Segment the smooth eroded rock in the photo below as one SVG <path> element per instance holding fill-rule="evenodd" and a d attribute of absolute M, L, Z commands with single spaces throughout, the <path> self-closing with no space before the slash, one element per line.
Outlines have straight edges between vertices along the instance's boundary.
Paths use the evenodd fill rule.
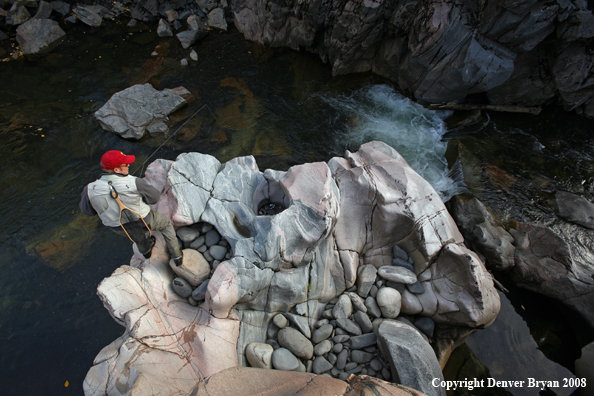
<path fill-rule="evenodd" d="M 251 366 L 257 368 L 272 369 L 272 356 L 274 349 L 271 345 L 262 343 L 254 343 L 256 342 L 248 344 L 245 354 L 248 361 Z"/>
<path fill-rule="evenodd" d="M 312 344 L 302 333 L 295 329 L 287 327 L 280 330 L 278 334 L 278 341 L 281 346 L 289 350 L 298 357 L 306 359 L 311 359 L 313 356 L 314 349 Z"/>

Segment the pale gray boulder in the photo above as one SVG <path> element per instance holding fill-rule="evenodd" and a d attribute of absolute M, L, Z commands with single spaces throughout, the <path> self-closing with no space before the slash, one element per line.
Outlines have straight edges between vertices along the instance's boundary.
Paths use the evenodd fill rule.
<path fill-rule="evenodd" d="M 370 296 L 366 298 L 365 303 L 366 308 L 368 309 L 368 313 L 376 318 L 382 317 L 381 316 L 381 311 L 376 301 L 373 297 Z"/>
<path fill-rule="evenodd" d="M 368 295 L 371 288 L 375 282 L 377 274 L 377 270 L 375 266 L 370 264 L 359 267 L 357 279 L 357 292 L 360 297 L 366 298 Z"/>
<path fill-rule="evenodd" d="M 313 364 L 313 372 L 316 374 L 322 374 L 332 369 L 333 365 L 326 359 L 322 356 L 317 356 L 314 361 Z"/>
<path fill-rule="evenodd" d="M 280 329 L 281 329 L 287 326 L 288 322 L 288 321 L 284 315 L 280 313 L 276 315 L 275 315 L 273 319 L 274 324 Z"/>
<path fill-rule="evenodd" d="M 338 300 L 333 308 L 332 312 L 335 319 L 342 318 L 350 318 L 352 314 L 353 309 L 351 299 L 348 295 L 342 294 L 338 299 Z"/>
<path fill-rule="evenodd" d="M 104 7 L 97 5 L 84 5 L 78 4 L 73 10 L 79 20 L 88 25 L 92 27 L 97 27 L 101 25 L 103 19 L 100 13 Z"/>
<path fill-rule="evenodd" d="M 358 324 L 357 324 L 353 321 L 349 319 L 342 318 L 338 318 L 336 322 L 338 326 L 349 334 L 354 336 L 361 335 L 362 333 L 361 329 Z"/>
<path fill-rule="evenodd" d="M 167 115 L 183 107 L 187 103 L 182 97 L 170 90 L 157 91 L 149 83 L 135 85 L 113 95 L 100 109 L 95 112 L 95 117 L 104 129 L 126 138 L 141 139 L 153 125 L 168 121 Z"/>
<path fill-rule="evenodd" d="M 163 19 L 160 19 L 159 22 L 157 29 L 157 35 L 160 37 L 169 37 L 173 36 L 173 33 L 170 26 L 169 22 Z"/>
<path fill-rule="evenodd" d="M 166 176 L 166 183 L 171 187 L 169 199 L 169 212 L 172 212 L 171 217 L 174 226 L 189 225 L 199 222 L 202 214 L 210 197 L 210 193 L 213 188 L 213 183 L 222 165 L 215 157 L 198 153 L 185 153 L 180 155 L 177 159 L 171 166 Z M 205 226 L 200 230 L 204 233 L 212 229 L 212 224 L 204 224 L 211 228 L 205 231 Z"/>
<path fill-rule="evenodd" d="M 184 244 L 190 244 L 196 239 L 200 236 L 200 231 L 197 229 L 193 227 L 181 227 L 176 230 L 176 234 L 181 240 Z"/>
<path fill-rule="evenodd" d="M 295 355 L 289 350 L 285 348 L 280 348 L 275 350 L 272 354 L 272 365 L 278 370 L 291 371 L 299 369 L 299 361 Z"/>
<path fill-rule="evenodd" d="M 188 48 L 198 41 L 202 39 L 208 35 L 208 30 L 197 29 L 199 30 L 189 30 L 178 33 L 176 36 L 180 42 L 180 43 L 184 49 Z"/>
<path fill-rule="evenodd" d="M 31 16 L 26 7 L 21 2 L 15 1 L 9 10 L 5 18 L 5 23 L 9 25 L 19 25 L 25 22 L 31 18 Z"/>
<path fill-rule="evenodd" d="M 45 19 L 49 18 L 52 12 L 52 5 L 49 3 L 45 1 L 41 0 L 39 3 L 38 8 L 33 18 L 38 19 Z"/>
<path fill-rule="evenodd" d="M 292 325 L 294 327 L 300 331 L 306 338 L 311 339 L 311 330 L 309 324 L 308 318 L 300 315 L 296 315 L 291 313 L 285 313 L 287 318 Z"/>
<path fill-rule="evenodd" d="M 382 312 L 382 316 L 386 318 L 396 318 L 400 314 L 401 306 L 401 297 L 400 293 L 396 290 L 392 288 L 388 287 L 383 287 L 378 290 L 376 298 L 377 304 Z"/>
<path fill-rule="evenodd" d="M 396 266 L 383 266 L 378 269 L 378 275 L 384 279 L 390 281 L 405 284 L 413 284 L 417 282 L 417 278 L 415 274 L 410 270 L 404 267 Z"/>
<path fill-rule="evenodd" d="M 334 329 L 332 325 L 328 324 L 324 324 L 316 330 L 314 332 L 312 335 L 311 341 L 316 344 L 317 344 L 328 338 L 332 333 Z"/>
<path fill-rule="evenodd" d="M 223 8 L 215 8 L 208 14 L 207 18 L 207 22 L 208 26 L 214 28 L 226 31 L 227 29 L 227 23 L 225 19 L 224 12 Z"/>
<path fill-rule="evenodd" d="M 384 321 L 378 326 L 377 333 L 378 342 L 383 354 L 389 362 L 393 381 L 422 392 L 429 396 L 446 396 L 445 388 L 432 386 L 432 381 L 437 378 L 439 382 L 443 381 L 443 374 L 434 352 L 428 342 L 423 339 L 418 330 L 401 322 L 393 321 Z"/>
<path fill-rule="evenodd" d="M 311 359 L 313 356 L 314 348 L 311 342 L 300 332 L 290 327 L 287 327 L 280 330 L 278 334 L 278 342 L 282 347 L 287 349 L 292 352 L 295 356 L 306 359 Z"/>
<path fill-rule="evenodd" d="M 201 285 L 210 275 L 210 268 L 209 264 L 202 254 L 192 249 L 183 249 L 183 256 L 182 265 L 178 266 L 171 259 L 169 262 L 170 267 L 176 275 L 183 278 L 194 288 Z"/>
<path fill-rule="evenodd" d="M 556 203 L 558 208 L 559 216 L 565 220 L 594 230 L 594 204 L 582 197 L 577 195 L 561 191 L 556 192 Z"/>
<path fill-rule="evenodd" d="M 451 244 L 445 246 L 435 263 L 426 270 L 430 272 L 431 285 L 440 292 L 435 294 L 438 301 L 436 313 L 430 317 L 438 323 L 465 325 L 469 327 L 488 326 L 494 321 L 500 309 L 500 302 L 499 295 L 494 287 L 492 277 L 478 256 L 463 245 Z"/>
<path fill-rule="evenodd" d="M 314 346 L 314 355 L 317 356 L 325 355 L 327 353 L 331 351 L 333 344 L 327 339 L 319 343 Z"/>
<path fill-rule="evenodd" d="M 24 55 L 30 58 L 34 58 L 46 54 L 59 45 L 63 40 L 66 34 L 60 27 L 58 23 L 52 20 L 46 19 L 31 19 L 19 26 L 16 31 L 16 39 Z"/>
<path fill-rule="evenodd" d="M 274 349 L 271 345 L 263 343 L 254 343 L 247 344 L 245 355 L 251 367 L 261 368 L 268 369 L 272 369 L 272 357 Z"/>

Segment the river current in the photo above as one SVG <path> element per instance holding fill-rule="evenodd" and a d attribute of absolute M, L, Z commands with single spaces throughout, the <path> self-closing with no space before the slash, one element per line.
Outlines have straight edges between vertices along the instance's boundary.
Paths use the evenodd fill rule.
<path fill-rule="evenodd" d="M 83 187 L 99 175 L 99 158 L 105 150 L 116 149 L 138 156 L 131 173 L 141 175 L 143 163 L 159 158 L 173 159 L 182 152 L 197 151 L 215 156 L 222 162 L 240 155 L 254 155 L 260 167 L 282 170 L 303 162 L 326 161 L 371 140 L 382 140 L 396 148 L 436 189 L 445 201 L 457 193 L 470 191 L 499 212 L 520 221 L 545 221 L 553 215 L 543 203 L 555 188 L 580 193 L 591 199 L 594 176 L 594 140 L 591 121 L 552 108 L 540 116 L 485 114 L 472 126 L 455 128 L 444 121 L 451 113 L 428 111 L 396 91 L 389 82 L 367 74 L 332 78 L 329 67 L 312 55 L 286 50 L 270 50 L 244 40 L 238 31 L 213 32 L 195 48 L 200 58 L 184 67 L 178 62 L 190 52 L 182 49 L 175 38 L 161 39 L 145 24 L 130 30 L 125 21 L 104 23 L 101 28 L 70 27 L 66 42 L 40 61 L 13 60 L 0 62 L 0 169 L 0 393 L 4 395 L 81 395 L 84 377 L 98 351 L 122 334 L 123 329 L 111 318 L 96 295 L 96 286 L 119 266 L 130 262 L 130 243 L 79 213 L 78 204 Z M 503 380 L 532 377 L 542 380 L 569 378 L 581 346 L 591 335 L 575 335 L 572 326 L 559 326 L 565 319 L 562 310 L 543 298 L 511 288 L 509 299 L 502 294 L 502 313 L 491 327 L 474 334 L 455 352 L 445 372 L 448 379 L 481 376 Z M 197 99 L 170 117 L 170 128 L 177 135 L 168 140 L 163 136 L 134 141 L 122 139 L 102 129 L 92 115 L 115 93 L 137 83 L 150 83 L 157 89 L 185 86 Z M 469 185 L 456 166 L 448 167 L 447 150 L 451 141 L 462 142 L 473 154 L 478 168 L 487 163 L 491 182 Z M 500 394 L 539 395 L 539 389 L 500 389 Z M 160 41 L 163 57 L 150 56 Z M 554 389 L 556 395 L 570 394 L 572 389 Z M 8 46 L 0 54 L 8 58 Z"/>

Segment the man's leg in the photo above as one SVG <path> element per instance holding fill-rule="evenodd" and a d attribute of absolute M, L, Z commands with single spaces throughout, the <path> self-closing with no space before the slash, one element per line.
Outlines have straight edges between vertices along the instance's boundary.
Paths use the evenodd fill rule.
<path fill-rule="evenodd" d="M 155 242 L 154 236 L 149 236 L 148 228 L 139 220 L 136 224 L 128 223 L 124 224 L 125 230 L 122 226 L 116 227 L 109 227 L 111 230 L 120 235 L 128 237 L 132 239 L 136 245 L 140 253 L 146 258 L 150 258 Z M 150 214 L 146 216 L 147 225 L 150 218 Z"/>
<path fill-rule="evenodd" d="M 179 245 L 175 231 L 172 224 L 170 220 L 162 214 L 156 211 L 151 210 L 150 215 L 150 220 L 148 223 L 151 229 L 151 230 L 160 231 L 164 237 L 166 244 L 168 252 L 172 258 L 176 258 L 182 255 L 181 249 Z"/>

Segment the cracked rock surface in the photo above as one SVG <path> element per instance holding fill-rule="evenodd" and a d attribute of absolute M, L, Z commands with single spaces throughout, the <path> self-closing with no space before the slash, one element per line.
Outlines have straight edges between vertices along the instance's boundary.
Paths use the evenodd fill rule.
<path fill-rule="evenodd" d="M 177 110 L 186 104 L 186 101 L 172 90 L 166 89 L 162 91 L 155 90 L 148 82 L 147 84 L 138 84 L 117 93 L 112 96 L 105 105 L 95 112 L 95 117 L 104 129 L 126 138 L 141 139 L 147 131 L 151 133 L 160 133 L 167 132 L 169 127 L 164 123 L 168 120 L 167 115 Z"/>
<path fill-rule="evenodd" d="M 249 359 L 267 367 L 270 349 L 259 344 L 288 348 L 297 361 L 290 370 L 323 373 L 345 380 L 351 375 L 370 374 L 382 379 L 399 378 L 404 367 L 389 369 L 376 345 L 375 329 L 383 322 L 384 301 L 378 306 L 382 294 L 402 297 L 408 312 L 392 309 L 389 316 L 407 323 L 425 317 L 436 325 L 458 326 L 468 329 L 490 325 L 499 311 L 499 300 L 491 278 L 479 257 L 464 246 L 462 237 L 436 191 L 412 169 L 394 149 L 379 141 L 362 145 L 358 151 L 329 161 L 294 166 L 285 172 L 270 170 L 260 171 L 253 157 L 240 157 L 222 164 L 212 156 L 196 153 L 181 154 L 175 161 L 157 160 L 148 167 L 145 179 L 163 193 L 155 208 L 171 218 L 176 227 L 191 227 L 178 234 L 185 237 L 193 228 L 200 247 L 213 227 L 230 251 L 226 257 L 211 268 L 212 274 L 191 294 L 204 299 L 203 303 L 177 296 L 170 286 L 174 276 L 163 249 L 163 240 L 157 231 L 157 247 L 148 261 L 136 252 L 130 265 L 119 268 L 99 285 L 98 294 L 115 320 L 126 328 L 124 335 L 98 356 L 85 381 L 85 394 L 131 395 L 151 387 L 169 395 L 172 388 L 189 394 L 197 382 L 227 368 L 248 365 Z M 412 279 L 383 279 L 376 269 L 388 266 L 404 267 Z M 263 202 L 285 208 L 272 215 L 259 211 Z M 358 273 L 367 273 L 365 283 L 358 282 Z M 297 348 L 285 335 L 299 341 Z M 431 349 L 425 334 L 420 339 Z M 162 355 L 168 359 L 165 367 L 161 362 Z M 437 359 L 428 364 L 435 370 Z"/>
<path fill-rule="evenodd" d="M 513 103 L 530 106 L 544 104 L 555 97 L 568 109 L 594 117 L 594 95 L 592 89 L 592 62 L 588 51 L 594 32 L 594 17 L 586 2 L 520 0 L 516 1 L 368 0 L 362 1 L 340 0 L 303 0 L 296 2 L 276 0 L 235 0 L 233 10 L 235 24 L 247 39 L 272 47 L 285 47 L 313 52 L 331 66 L 334 75 L 372 71 L 397 83 L 401 89 L 408 90 L 421 102 L 436 103 L 459 100 L 471 94 L 486 92 L 490 104 L 501 105 Z"/>

